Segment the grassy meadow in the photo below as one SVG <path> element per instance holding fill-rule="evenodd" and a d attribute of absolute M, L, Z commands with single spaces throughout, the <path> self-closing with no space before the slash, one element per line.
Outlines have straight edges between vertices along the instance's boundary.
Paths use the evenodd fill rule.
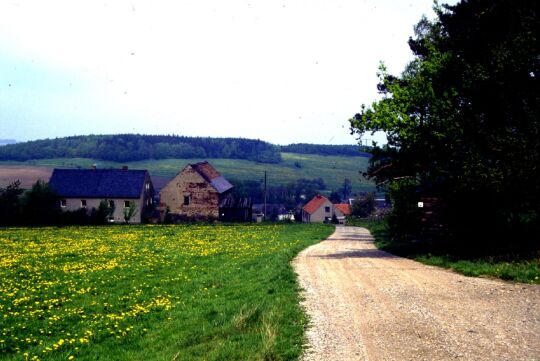
<path fill-rule="evenodd" d="M 333 226 L 297 224 L 248 224 L 244 225 L 153 225 L 82 227 L 0 228 L 0 359 L 17 360 L 276 360 L 296 359 L 301 352 L 306 319 L 298 303 L 297 283 L 289 262 L 302 249 L 328 236 L 333 230 Z"/>
<path fill-rule="evenodd" d="M 263 180 L 265 169 L 267 172 L 269 186 L 291 183 L 300 178 L 323 178 L 329 189 L 339 189 L 346 177 L 352 181 L 353 192 L 364 191 L 371 191 L 375 189 L 374 184 L 360 176 L 360 172 L 367 169 L 368 158 L 362 157 L 330 156 L 290 153 L 282 153 L 282 162 L 278 164 L 269 164 L 237 159 L 226 159 L 216 158 L 207 160 L 227 178 L 239 180 Z M 174 159 L 150 160 L 120 163 L 82 158 L 58 158 L 56 159 L 41 159 L 22 162 L 2 161 L 0 165 L 19 165 L 70 168 L 79 167 L 88 168 L 93 164 L 97 164 L 101 168 L 118 168 L 126 164 L 132 169 L 147 169 L 153 176 L 174 177 L 187 163 L 194 163 L 206 159 Z"/>

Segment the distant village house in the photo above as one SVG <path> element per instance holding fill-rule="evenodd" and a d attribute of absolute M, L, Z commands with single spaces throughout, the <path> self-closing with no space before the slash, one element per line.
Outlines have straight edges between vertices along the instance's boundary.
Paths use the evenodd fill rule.
<path fill-rule="evenodd" d="M 59 206 L 62 211 L 75 211 L 81 209 L 91 210 L 93 208 L 97 209 L 101 201 L 106 201 L 110 207 L 115 208 L 110 220 L 118 223 L 124 222 L 124 210 L 131 207 L 137 209 L 130 220 L 131 223 L 141 223 L 141 217 L 145 211 L 153 206 L 154 189 L 149 175 L 146 170 L 129 170 L 126 166 L 121 169 L 94 169 L 54 169 L 50 179 L 49 184 L 59 197 Z"/>

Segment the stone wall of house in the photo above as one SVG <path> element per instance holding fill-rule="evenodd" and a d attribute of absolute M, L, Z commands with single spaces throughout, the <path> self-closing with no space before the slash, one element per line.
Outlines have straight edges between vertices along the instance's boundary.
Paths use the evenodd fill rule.
<path fill-rule="evenodd" d="M 170 213 L 190 218 L 219 218 L 219 193 L 197 172 L 191 166 L 187 166 L 160 191 L 160 207 L 164 209 L 169 208 Z M 189 201 L 185 204 L 186 196 Z"/>

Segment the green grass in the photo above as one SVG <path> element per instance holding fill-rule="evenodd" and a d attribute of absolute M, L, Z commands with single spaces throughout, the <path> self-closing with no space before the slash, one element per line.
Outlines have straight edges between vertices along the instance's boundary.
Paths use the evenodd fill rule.
<path fill-rule="evenodd" d="M 373 191 L 375 188 L 373 183 L 361 177 L 360 172 L 367 168 L 368 158 L 362 157 L 328 156 L 299 154 L 293 153 L 282 153 L 283 162 L 276 164 L 268 164 L 236 159 L 207 159 L 213 165 L 227 178 L 242 180 L 263 180 L 265 169 L 267 172 L 269 185 L 280 185 L 294 182 L 300 178 L 323 178 L 329 189 L 338 189 L 343 184 L 343 180 L 348 177 L 352 182 L 353 191 Z M 175 175 L 189 163 L 194 163 L 206 159 L 177 159 L 150 160 L 120 163 L 81 158 L 61 158 L 57 159 L 50 159 L 32 160 L 23 162 L 3 161 L 0 164 L 9 165 L 24 165 L 54 167 L 80 167 L 87 168 L 94 164 L 102 168 L 112 167 L 117 168 L 126 165 L 133 169 L 148 169 L 151 175 L 171 177 Z"/>
<path fill-rule="evenodd" d="M 333 226 L 297 224 L 206 225 L 76 227 L 12 228 L 0 229 L 0 358 L 8 360 L 97 360 L 295 360 L 301 352 L 306 319 L 299 305 L 298 286 L 289 262 L 300 250 L 325 238 L 333 231 Z"/>
<path fill-rule="evenodd" d="M 466 256 L 461 252 L 450 251 L 435 244 L 417 243 L 404 243 L 391 240 L 386 220 L 353 219 L 347 224 L 368 228 L 375 238 L 375 244 L 378 248 L 394 254 L 416 260 L 425 264 L 437 266 L 453 270 L 467 276 L 486 276 L 519 282 L 540 284 L 540 251 L 532 251 L 516 253 L 507 253 L 478 256 Z"/>

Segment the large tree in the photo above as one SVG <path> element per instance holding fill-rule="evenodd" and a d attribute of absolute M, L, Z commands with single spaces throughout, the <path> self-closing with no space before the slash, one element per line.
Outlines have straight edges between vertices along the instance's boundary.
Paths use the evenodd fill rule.
<path fill-rule="evenodd" d="M 497 232 L 538 226 L 540 210 L 540 143 L 539 104 L 540 49 L 538 36 L 540 28 L 538 18 L 539 6 L 537 1 L 487 0 L 464 1 L 454 6 L 435 6 L 437 17 L 433 22 L 423 18 L 415 28 L 415 36 L 409 40 L 409 45 L 415 56 L 400 76 L 392 76 L 382 64 L 379 74 L 380 82 L 378 87 L 383 99 L 365 107 L 350 120 L 352 132 L 359 133 L 382 130 L 388 133 L 388 145 L 375 148 L 367 175 L 375 180 L 379 187 L 387 188 L 395 198 L 404 199 L 411 205 L 415 197 L 428 196 L 441 198 L 446 206 L 443 219 L 451 235 L 460 235 L 478 225 L 483 231 L 488 224 L 497 226 Z M 419 213 L 402 208 L 395 211 L 406 215 Z"/>

